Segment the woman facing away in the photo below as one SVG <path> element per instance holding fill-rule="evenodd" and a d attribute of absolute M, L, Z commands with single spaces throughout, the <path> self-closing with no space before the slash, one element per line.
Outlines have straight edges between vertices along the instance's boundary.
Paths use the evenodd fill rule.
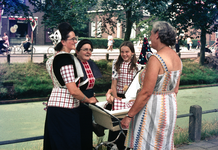
<path fill-rule="evenodd" d="M 177 114 L 177 109 L 176 96 L 178 92 L 179 85 L 182 68 L 182 63 L 176 52 L 169 47 L 175 44 L 176 36 L 175 29 L 168 23 L 164 21 L 159 21 L 154 23 L 152 29 L 150 38 L 151 42 L 151 47 L 157 50 L 157 54 L 154 54 L 150 57 L 145 69 L 140 72 L 139 76 L 139 83 L 141 84 L 141 88 L 138 92 L 135 102 L 121 122 L 122 128 L 129 129 L 126 137 L 125 146 L 130 148 L 144 150 L 151 150 L 155 149 L 172 150 L 174 149 L 173 137 Z"/>
<path fill-rule="evenodd" d="M 91 110 L 87 107 L 85 107 L 84 103 L 96 103 L 97 101 L 94 95 L 93 87 L 95 82 L 95 78 L 100 77 L 101 75 L 99 70 L 95 64 L 90 59 L 93 49 L 91 41 L 85 39 L 80 41 L 77 46 L 76 51 L 76 56 L 70 54 L 70 50 L 75 50 L 75 45 L 78 39 L 76 37 L 73 28 L 67 23 L 62 23 L 58 26 L 58 30 L 53 34 L 49 37 L 57 44 L 54 49 L 58 52 L 46 62 L 46 67 L 51 77 L 54 86 L 47 104 L 47 111 L 45 124 L 44 139 L 43 150 L 92 150 L 92 114 Z"/>

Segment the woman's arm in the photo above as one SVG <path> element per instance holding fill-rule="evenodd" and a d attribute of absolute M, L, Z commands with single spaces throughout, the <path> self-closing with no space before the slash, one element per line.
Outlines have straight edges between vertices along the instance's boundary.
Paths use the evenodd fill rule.
<path fill-rule="evenodd" d="M 84 103 L 84 102 L 87 103 L 96 103 L 97 101 L 95 97 L 89 98 L 86 97 L 82 92 L 76 85 L 75 83 L 74 70 L 73 65 L 63 65 L 60 69 L 60 73 L 65 84 L 70 94 L 75 98 L 79 100 Z"/>
<path fill-rule="evenodd" d="M 112 93 L 113 97 L 117 98 L 118 97 L 117 94 L 117 89 L 116 91 L 117 84 L 117 80 L 116 79 L 112 79 L 111 87 L 112 91 Z"/>
<path fill-rule="evenodd" d="M 76 85 L 75 82 L 69 82 L 71 83 L 67 83 L 66 86 L 71 95 L 75 98 L 85 103 L 96 103 L 97 101 L 95 97 L 87 98 L 82 92 Z"/>
<path fill-rule="evenodd" d="M 128 117 L 125 117 L 121 122 L 123 128 L 128 128 L 130 122 L 132 117 L 134 117 L 145 105 L 148 101 L 153 92 L 154 88 L 156 84 L 157 79 L 159 71 L 160 71 L 160 67 L 162 67 L 159 61 L 156 57 L 152 56 L 154 57 L 150 57 L 150 58 L 147 65 L 146 66 L 146 71 L 145 76 L 143 82 L 143 86 L 141 90 L 138 94 L 136 98 L 135 102 L 131 108 L 128 113 Z"/>

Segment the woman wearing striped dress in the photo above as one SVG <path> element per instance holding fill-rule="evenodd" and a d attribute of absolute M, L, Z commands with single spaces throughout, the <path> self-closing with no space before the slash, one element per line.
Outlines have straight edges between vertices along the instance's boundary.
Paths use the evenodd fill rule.
<path fill-rule="evenodd" d="M 152 55 L 149 59 L 145 69 L 141 71 L 139 76 L 139 80 L 141 87 L 136 98 L 135 102 L 127 114 L 127 115 L 121 122 L 123 128 L 129 128 L 125 143 L 125 146 L 128 147 L 139 150 L 151 150 L 155 149 L 162 150 L 170 150 L 174 149 L 173 137 L 177 114 L 177 107 L 176 96 L 178 92 L 181 71 L 182 69 L 182 63 L 176 52 L 169 47 L 170 46 L 175 44 L 176 36 L 175 30 L 169 23 L 162 21 L 154 22 L 150 37 L 151 43 L 151 47 L 157 50 L 157 53 Z"/>

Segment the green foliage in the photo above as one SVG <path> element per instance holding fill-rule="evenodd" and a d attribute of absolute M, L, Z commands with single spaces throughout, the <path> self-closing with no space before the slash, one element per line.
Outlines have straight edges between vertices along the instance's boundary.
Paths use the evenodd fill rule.
<path fill-rule="evenodd" d="M 1 99 L 14 98 L 35 97 L 47 96 L 51 92 L 52 86 L 52 82 L 46 70 L 45 69 L 45 65 L 43 64 L 39 64 L 39 65 L 31 63 L 26 63 L 24 64 L 14 64 L 10 65 L 6 64 L 1 64 L 0 67 L 0 75 L 1 73 L 0 80 L 0 86 L 11 84 L 11 85 L 7 86 L 13 91 L 13 95 L 7 96 L 10 92 L 6 95 L 1 95 Z M 1 93 L 5 92 L 5 88 L 1 88 Z"/>
<path fill-rule="evenodd" d="M 117 23 L 117 21 L 120 22 L 124 22 L 121 24 L 125 32 L 125 34 L 124 41 L 128 41 L 130 40 L 131 30 L 134 29 L 133 25 L 134 23 L 138 24 L 139 22 L 143 20 L 144 17 L 143 10 L 146 10 L 152 14 L 158 14 L 166 8 L 166 2 L 169 2 L 165 0 L 160 0 L 146 1 L 148 0 L 143 1 L 123 0 L 102 0 L 97 9 L 98 10 L 102 10 L 104 11 L 97 14 L 100 15 L 101 23 L 101 28 L 102 32 L 104 32 L 110 34 L 114 33 Z M 118 19 L 113 19 L 113 17 L 117 18 Z M 107 28 L 109 24 L 110 28 Z"/>
<path fill-rule="evenodd" d="M 101 59 L 103 60 L 95 61 L 96 64 L 100 70 L 102 74 L 102 78 L 97 79 L 95 83 L 95 92 L 98 93 L 106 93 L 108 89 L 112 88 L 111 87 L 111 78 L 112 70 L 112 66 L 111 62 L 108 62 L 107 60 Z"/>
<path fill-rule="evenodd" d="M 100 70 L 104 70 L 107 69 L 107 65 L 108 61 L 103 59 L 102 60 L 96 61 L 95 62 L 97 66 L 98 66 Z"/>
<path fill-rule="evenodd" d="M 208 138 L 215 136 L 217 136 L 218 134 L 217 127 L 218 129 L 218 122 L 216 118 L 213 122 L 203 121 L 202 125 L 201 134 L 201 140 L 206 140 Z M 178 148 L 178 146 L 183 144 L 187 144 L 191 142 L 189 139 L 188 128 L 186 128 L 184 129 L 178 126 L 175 127 L 174 138 L 174 146 L 175 144 Z"/>
<path fill-rule="evenodd" d="M 212 122 L 208 122 L 204 121 L 202 124 L 201 139 L 202 140 L 204 140 L 211 137 L 216 136 L 218 135 L 218 130 L 217 132 L 218 124 L 218 120 L 216 119 Z"/>
<path fill-rule="evenodd" d="M 204 48 L 206 44 L 206 33 L 212 34 L 210 33 L 215 32 L 216 32 L 218 28 L 218 23 L 217 25 L 216 20 L 218 16 L 218 1 L 214 0 L 197 1 L 189 0 L 173 0 L 168 7 L 161 15 L 161 19 L 169 21 L 176 29 L 178 33 L 178 34 L 187 32 L 189 27 L 197 30 L 201 30 L 201 35 L 200 33 L 201 41 L 201 47 Z M 204 66 L 205 53 L 204 51 L 205 50 L 201 51 L 200 59 L 199 63 Z M 186 33 L 184 37 L 186 39 L 188 35 Z"/>
<path fill-rule="evenodd" d="M 92 43 L 95 49 L 96 48 L 106 48 L 104 49 L 108 48 L 108 39 L 106 38 L 91 38 L 83 37 L 79 37 L 79 40 L 85 39 L 89 39 Z M 113 45 L 114 48 L 119 48 L 119 46 L 123 43 L 123 39 L 115 38 L 114 37 L 114 41 L 115 41 Z"/>
<path fill-rule="evenodd" d="M 29 16 L 33 16 L 32 12 L 30 10 L 29 6 L 27 6 L 19 1 L 20 0 L 1 0 L 0 4 L 0 8 L 4 7 L 3 8 L 4 10 L 4 15 L 13 16 L 23 16 L 28 18 Z"/>
<path fill-rule="evenodd" d="M 29 0 L 35 7 L 36 12 L 37 11 L 42 11 L 44 14 L 42 23 L 46 28 L 51 29 L 57 28 L 58 24 L 62 23 L 63 22 L 67 22 L 71 24 L 74 29 L 76 34 L 79 35 L 84 35 L 88 36 L 87 31 L 87 25 L 90 20 L 89 15 L 87 12 L 97 1 L 95 0 L 90 1 L 88 0 L 61 0 L 46 0 L 45 3 L 41 3 L 41 1 L 35 0 Z"/>
<path fill-rule="evenodd" d="M 136 38 L 137 39 L 143 39 L 146 34 L 147 39 L 148 38 L 150 37 L 150 33 L 152 29 L 152 26 L 153 22 L 158 20 L 159 19 L 155 16 L 153 15 L 152 14 L 149 18 L 139 22 L 140 23 L 136 26 L 141 28 L 144 29 L 144 30 L 139 33 Z"/>
<path fill-rule="evenodd" d="M 180 81 L 180 85 L 185 85 L 202 84 L 207 84 L 218 83 L 218 75 L 217 77 L 218 72 L 217 70 L 213 70 L 213 69 L 202 66 L 191 60 L 183 60 L 183 68 L 181 77 Z"/>
<path fill-rule="evenodd" d="M 0 99 L 12 99 L 21 98 L 40 97 L 44 97 L 48 96 L 51 92 L 53 85 L 50 76 L 45 68 L 45 64 L 41 64 L 27 63 L 22 64 L 16 63 L 18 64 L 10 64 L 12 65 L 4 64 L 0 64 Z M 183 71 L 181 76 L 180 85 L 213 84 L 218 82 L 218 71 L 205 66 L 200 65 L 194 61 L 189 59 L 183 59 Z M 103 77 L 96 80 L 95 86 L 94 88 L 96 93 L 106 93 L 111 86 L 112 62 L 105 60 L 100 60 L 95 62 L 101 71 Z"/>

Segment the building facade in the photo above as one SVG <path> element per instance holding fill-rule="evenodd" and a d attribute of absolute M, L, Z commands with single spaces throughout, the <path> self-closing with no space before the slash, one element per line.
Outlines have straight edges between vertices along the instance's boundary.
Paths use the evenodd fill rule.
<path fill-rule="evenodd" d="M 15 45 L 19 44 L 23 41 L 25 40 L 25 36 L 28 34 L 30 38 L 32 33 L 32 28 L 29 22 L 22 16 L 6 16 L 5 17 L 4 12 L 1 17 L 0 26 L 0 36 L 2 37 L 4 33 L 5 32 L 6 32 L 9 38 L 10 45 Z M 33 33 L 32 40 L 34 44 L 39 45 L 51 44 L 51 41 L 48 37 L 48 33 L 43 25 L 41 24 L 42 20 L 43 13 L 42 12 L 38 12 L 33 14 L 35 20 L 37 25 L 34 30 Z M 32 10 L 34 9 L 34 6 L 30 4 L 28 0 L 19 0 L 23 3 L 24 3 L 31 8 L 29 9 Z M 31 17 L 28 19 L 31 21 L 34 19 Z"/>
<path fill-rule="evenodd" d="M 2 37 L 4 32 L 6 32 L 9 38 L 10 45 L 15 45 L 19 44 L 23 41 L 24 41 L 27 34 L 31 37 L 32 29 L 30 22 L 25 21 L 27 19 L 22 16 L 4 16 L 4 14 L 3 14 L 0 21 L 0 36 Z M 93 15 L 91 22 L 87 24 L 89 24 L 89 32 L 88 36 L 90 37 L 99 38 L 108 38 L 109 35 L 111 35 L 115 38 L 124 38 L 125 32 L 124 27 L 123 29 L 122 24 L 124 22 L 116 22 L 116 16 L 112 18 L 116 23 L 116 27 L 114 28 L 114 32 L 113 34 L 110 30 L 110 26 L 108 26 L 109 32 L 110 33 L 103 33 L 101 29 L 101 24 L 100 17 L 97 15 Z M 36 45 L 41 45 L 52 44 L 51 40 L 49 39 L 48 30 L 41 24 L 42 20 L 43 13 L 42 12 L 38 12 L 33 14 L 34 18 L 30 18 L 30 20 L 35 20 L 37 24 L 37 25 L 33 32 L 33 43 Z M 212 43 L 217 37 L 218 39 L 218 32 L 216 32 L 211 34 L 207 34 L 206 41 L 207 39 L 207 44 Z M 136 28 L 136 24 L 133 24 L 133 29 L 132 29 L 130 38 L 135 38 L 137 34 L 141 33 L 140 32 L 140 28 Z M 19 0 L 23 3 L 30 7 L 30 11 L 34 9 L 34 6 L 30 4 L 28 0 Z M 144 19 L 146 19 L 150 16 L 145 14 Z M 190 35 L 192 34 L 188 33 L 186 34 Z"/>

